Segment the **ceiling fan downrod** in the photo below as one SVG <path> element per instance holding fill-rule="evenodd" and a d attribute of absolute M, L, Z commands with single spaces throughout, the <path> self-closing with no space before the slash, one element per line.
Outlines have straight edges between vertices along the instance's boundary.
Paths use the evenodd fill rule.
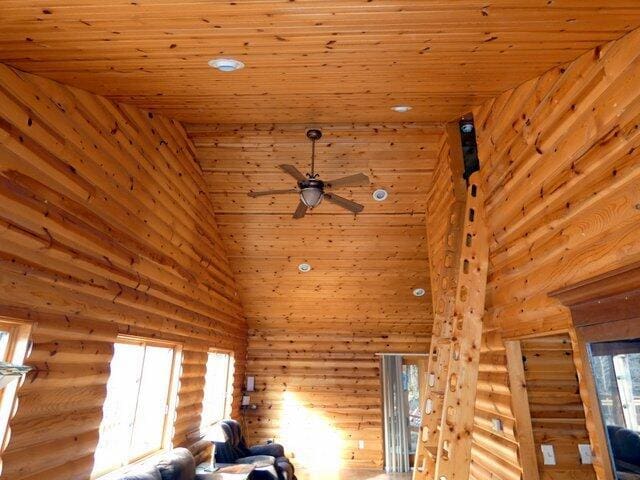
<path fill-rule="evenodd" d="M 311 179 L 318 177 L 318 174 L 315 174 L 314 168 L 315 166 L 315 147 L 316 141 L 322 137 L 322 132 L 317 129 L 311 129 L 306 132 L 306 136 L 312 141 L 311 167 L 311 173 L 307 175 Z"/>

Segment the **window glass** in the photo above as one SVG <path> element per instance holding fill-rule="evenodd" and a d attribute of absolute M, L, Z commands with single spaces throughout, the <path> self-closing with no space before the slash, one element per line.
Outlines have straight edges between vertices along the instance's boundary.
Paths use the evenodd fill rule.
<path fill-rule="evenodd" d="M 141 457 L 161 449 L 164 445 L 170 399 L 172 391 L 172 372 L 175 359 L 175 348 L 164 346 L 149 345 L 142 341 L 138 343 L 121 342 L 115 343 L 110 375 L 107 385 L 107 393 L 103 409 L 103 417 L 100 427 L 100 438 L 95 454 L 93 474 L 102 474 L 132 462 Z"/>
<path fill-rule="evenodd" d="M 606 425 L 624 425 L 624 420 L 621 403 L 619 397 L 617 382 L 613 362 L 613 357 L 609 355 L 601 355 L 592 357 L 592 366 L 603 418 Z"/>
<path fill-rule="evenodd" d="M 6 362 L 15 365 L 23 365 L 29 348 L 29 338 L 31 329 L 31 325 L 25 322 L 9 320 L 3 318 L 0 322 L 0 361 Z M 15 398 L 20 382 L 15 376 L 11 375 L 4 378 L 0 388 L 0 445 L 6 444 L 9 421 L 15 410 Z"/>
<path fill-rule="evenodd" d="M 636 353 L 634 354 L 629 354 L 627 357 L 630 374 L 630 378 L 632 386 L 633 402 L 636 414 L 636 419 L 640 419 L 640 353 Z"/>
<path fill-rule="evenodd" d="M 231 384 L 233 376 L 233 360 L 232 356 L 226 353 L 216 352 L 209 352 L 207 361 L 205 381 L 205 388 L 201 420 L 201 429 L 205 429 L 223 418 L 227 415 L 227 411 L 231 394 Z"/>
<path fill-rule="evenodd" d="M 610 342 L 600 342 L 590 344 L 591 360 L 595 383 L 603 419 L 606 425 L 616 426 L 640 432 L 640 340 L 625 340 Z"/>

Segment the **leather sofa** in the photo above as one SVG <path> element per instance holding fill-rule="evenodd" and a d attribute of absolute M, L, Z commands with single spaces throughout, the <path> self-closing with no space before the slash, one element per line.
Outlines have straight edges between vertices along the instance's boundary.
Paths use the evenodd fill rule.
<path fill-rule="evenodd" d="M 284 449 L 282 445 L 274 443 L 259 445 L 248 447 L 242 434 L 240 424 L 234 420 L 228 419 L 221 421 L 220 426 L 226 440 L 222 442 L 215 442 L 216 450 L 215 459 L 217 463 L 247 463 L 254 464 L 256 468 L 251 478 L 257 480 L 297 480 L 294 471 L 294 467 L 284 453 Z"/>
<path fill-rule="evenodd" d="M 118 480 L 209 480 L 214 477 L 210 474 L 196 474 L 196 470 L 195 459 L 189 450 L 185 448 L 176 448 L 162 456 L 156 465 L 145 465 L 131 471 L 118 478 Z"/>
<path fill-rule="evenodd" d="M 617 426 L 611 425 L 607 425 L 607 430 L 609 441 L 618 479 L 623 480 L 640 480 L 640 434 L 632 430 Z"/>

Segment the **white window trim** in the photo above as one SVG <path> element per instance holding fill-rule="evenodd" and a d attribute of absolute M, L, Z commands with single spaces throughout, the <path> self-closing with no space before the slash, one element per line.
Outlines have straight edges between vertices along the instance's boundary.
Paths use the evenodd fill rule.
<path fill-rule="evenodd" d="M 176 417 L 176 410 L 178 399 L 180 373 L 182 368 L 182 355 L 183 345 L 176 342 L 168 341 L 140 336 L 136 336 L 119 334 L 114 343 L 125 343 L 137 345 L 151 346 L 155 346 L 173 349 L 173 355 L 171 373 L 167 395 L 166 408 L 165 412 L 161 447 L 154 451 L 146 453 L 138 457 L 131 458 L 127 464 L 106 472 L 104 471 L 95 473 L 90 476 L 91 480 L 109 480 L 140 466 L 147 462 L 155 459 L 159 459 L 161 455 L 169 451 L 173 446 L 172 442 Z"/>

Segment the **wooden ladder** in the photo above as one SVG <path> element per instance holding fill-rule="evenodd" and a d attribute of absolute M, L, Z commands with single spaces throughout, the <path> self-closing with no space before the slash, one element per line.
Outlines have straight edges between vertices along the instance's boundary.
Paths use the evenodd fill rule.
<path fill-rule="evenodd" d="M 480 353 L 488 261 L 488 245 L 487 230 L 484 215 L 484 200 L 479 182 L 479 173 L 475 172 L 469 180 L 464 208 L 454 209 L 450 218 L 449 233 L 446 238 L 444 265 L 434 280 L 440 283 L 434 293 L 441 298 L 434 298 L 434 323 L 431 344 L 421 430 L 416 453 L 413 480 L 468 480 L 469 474 L 477 381 Z"/>

